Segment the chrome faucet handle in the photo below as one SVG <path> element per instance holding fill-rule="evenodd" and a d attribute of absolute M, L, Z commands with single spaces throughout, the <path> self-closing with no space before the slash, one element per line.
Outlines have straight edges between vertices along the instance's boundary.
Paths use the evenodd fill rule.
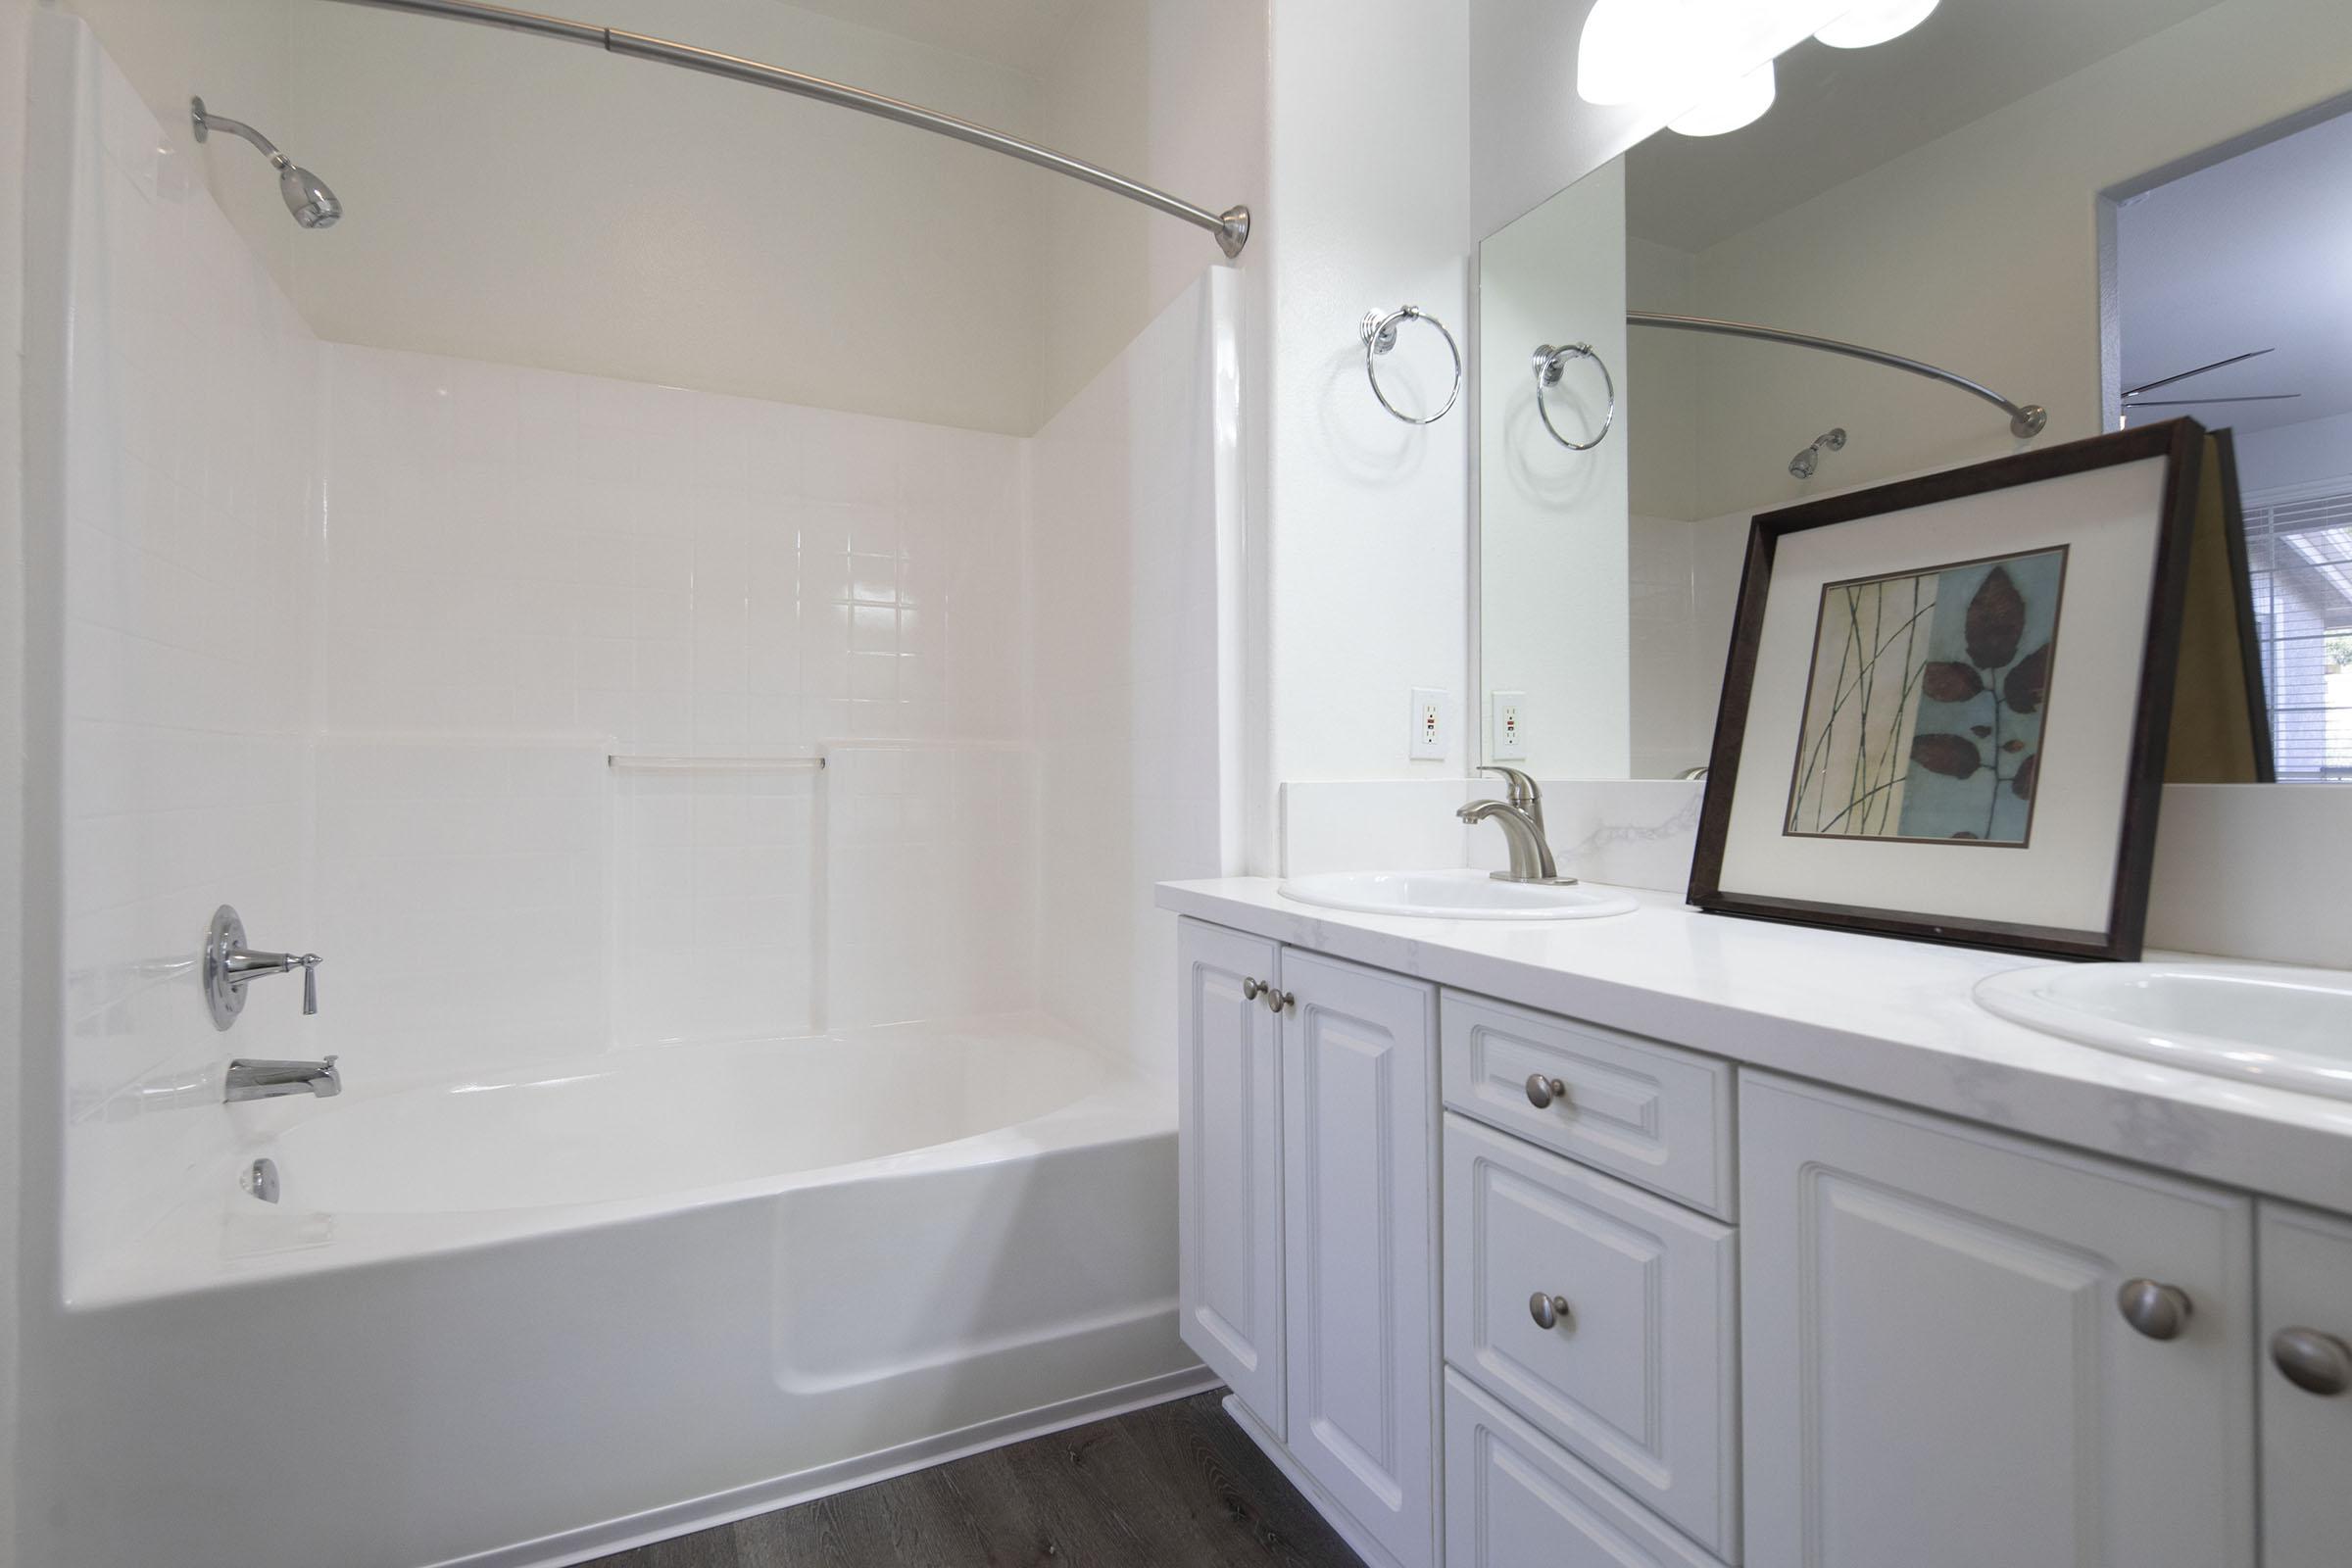
<path fill-rule="evenodd" d="M 307 1016 L 316 1015 L 318 1011 L 317 969 L 321 959 L 317 954 L 306 954 L 291 959 L 292 963 L 301 966 L 303 973 L 302 1013 Z M 326 1059 L 331 1064 L 334 1058 L 330 1054 Z"/>

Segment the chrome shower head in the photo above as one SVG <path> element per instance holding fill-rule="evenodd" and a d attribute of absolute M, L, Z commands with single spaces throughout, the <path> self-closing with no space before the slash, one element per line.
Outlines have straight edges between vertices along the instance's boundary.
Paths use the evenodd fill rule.
<path fill-rule="evenodd" d="M 210 114 L 200 96 L 189 100 L 195 139 L 201 144 L 218 128 L 246 140 L 266 155 L 278 172 L 281 195 L 295 221 L 306 230 L 329 228 L 342 217 L 342 205 L 328 186 L 313 172 L 292 162 L 268 138 L 247 123 Z"/>
<path fill-rule="evenodd" d="M 1788 472 L 1799 480 L 1811 478 L 1818 471 L 1820 452 L 1826 449 L 1833 452 L 1842 450 L 1847 441 L 1847 432 L 1841 427 L 1836 427 L 1818 437 L 1790 460 Z"/>
<path fill-rule="evenodd" d="M 329 187 L 314 173 L 304 168 L 289 163 L 280 172 L 279 181 L 282 197 L 296 222 L 305 229 L 331 227 L 343 216 L 340 202 Z"/>

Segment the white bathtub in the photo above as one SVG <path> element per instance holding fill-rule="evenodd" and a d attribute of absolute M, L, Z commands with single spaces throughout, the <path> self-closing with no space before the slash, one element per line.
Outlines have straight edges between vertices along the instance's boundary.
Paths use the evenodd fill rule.
<path fill-rule="evenodd" d="M 140 1406 L 135 1444 L 102 1407 L 55 1441 L 89 1444 L 87 1511 L 75 1536 L 99 1562 L 234 1562 L 241 1568 L 404 1568 L 564 1563 L 1210 1383 L 1175 1335 L 1174 1096 L 1034 1017 L 727 1046 L 642 1049 L 521 1075 L 368 1094 L 366 1061 L 345 1059 L 346 1096 L 238 1107 L 256 1155 L 277 1162 L 283 1197 L 274 1206 L 243 1195 L 221 1173 L 76 1302 L 73 1377 Z"/>

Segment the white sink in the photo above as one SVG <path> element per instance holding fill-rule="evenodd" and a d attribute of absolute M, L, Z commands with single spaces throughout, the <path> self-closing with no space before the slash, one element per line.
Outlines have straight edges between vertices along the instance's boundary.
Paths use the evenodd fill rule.
<path fill-rule="evenodd" d="M 2194 1071 L 2246 1078 L 2275 1086 L 2352 1100 L 2352 972 L 2234 964 L 2142 963 L 2026 968 L 1988 976 L 1974 988 L 1979 1004 L 2003 1017 L 2067 1039 Z"/>
<path fill-rule="evenodd" d="M 1287 879 L 1278 892 L 1297 902 L 1345 911 L 1448 919 L 1504 920 L 1556 920 L 1604 917 L 1632 912 L 1637 902 L 1622 895 L 1583 886 L 1505 882 L 1478 870 L 1334 873 Z"/>

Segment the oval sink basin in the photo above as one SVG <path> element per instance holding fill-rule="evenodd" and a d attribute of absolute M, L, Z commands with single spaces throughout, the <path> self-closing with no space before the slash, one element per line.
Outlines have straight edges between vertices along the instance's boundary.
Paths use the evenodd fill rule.
<path fill-rule="evenodd" d="M 2245 1078 L 2283 1088 L 2352 1100 L 2352 972 L 2231 964 L 2145 963 L 2027 968 L 1988 976 L 1974 988 L 1978 1003 L 2000 1016 L 2064 1038 L 2193 1071 Z"/>
<path fill-rule="evenodd" d="M 1633 899 L 1586 886 L 1504 882 L 1477 870 L 1334 873 L 1287 879 L 1277 891 L 1296 902 L 1345 911 L 1448 919 L 1504 920 L 1560 920 L 1620 915 L 1639 907 Z"/>

